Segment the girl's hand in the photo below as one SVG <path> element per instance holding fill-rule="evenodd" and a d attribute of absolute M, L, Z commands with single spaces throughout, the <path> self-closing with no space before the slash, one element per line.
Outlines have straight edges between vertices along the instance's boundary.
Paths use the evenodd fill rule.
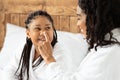
<path fill-rule="evenodd" d="M 55 62 L 55 60 L 52 54 L 53 52 L 52 46 L 48 36 L 47 33 L 44 32 L 45 40 L 46 41 L 43 41 L 42 45 L 41 43 L 37 45 L 39 45 L 38 48 L 40 54 L 47 64 L 52 63 L 50 62 Z"/>

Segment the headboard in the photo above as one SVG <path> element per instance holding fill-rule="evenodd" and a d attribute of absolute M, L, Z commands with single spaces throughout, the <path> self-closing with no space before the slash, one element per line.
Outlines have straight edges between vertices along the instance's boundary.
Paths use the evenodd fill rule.
<path fill-rule="evenodd" d="M 77 0 L 28 0 L 30 1 L 24 0 L 0 0 L 0 49 L 1 49 L 3 45 L 6 32 L 6 23 L 10 23 L 24 27 L 25 26 L 24 22 L 28 14 L 33 11 L 38 10 L 44 10 L 51 14 L 54 20 L 54 24 L 56 29 L 62 31 L 74 32 L 74 33 L 78 32 L 78 28 L 76 27 L 76 23 L 77 19 L 76 16 L 76 12 Z"/>

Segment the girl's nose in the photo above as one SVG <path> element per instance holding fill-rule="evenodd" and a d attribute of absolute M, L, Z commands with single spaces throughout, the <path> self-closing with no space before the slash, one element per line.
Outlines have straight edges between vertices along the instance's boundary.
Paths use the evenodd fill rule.
<path fill-rule="evenodd" d="M 45 30 L 41 30 L 40 32 L 40 36 L 43 38 L 45 38 L 45 35 L 46 31 Z"/>
<path fill-rule="evenodd" d="M 40 32 L 41 36 L 42 35 L 46 32 L 45 31 L 43 28 Z"/>
<path fill-rule="evenodd" d="M 45 33 L 44 29 L 43 32 L 41 29 L 40 34 L 40 36 L 38 36 L 42 39 L 46 38 L 45 37 L 44 33 Z"/>

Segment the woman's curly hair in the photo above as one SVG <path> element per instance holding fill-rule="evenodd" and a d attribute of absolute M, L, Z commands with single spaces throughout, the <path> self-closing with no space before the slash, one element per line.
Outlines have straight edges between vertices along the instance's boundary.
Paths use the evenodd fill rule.
<path fill-rule="evenodd" d="M 119 27 L 120 29 L 120 8 L 119 10 L 120 6 L 120 0 L 79 0 L 79 3 L 78 3 L 80 7 L 84 12 L 87 16 L 86 18 L 87 34 L 86 32 L 87 36 L 87 40 L 90 45 L 89 49 L 93 48 L 95 44 L 95 47 L 96 51 L 98 46 L 102 46 L 110 44 L 120 44 L 120 42 L 116 41 L 118 40 L 113 37 L 113 33 L 110 31 L 114 29 L 114 28 L 118 28 Z M 111 37 L 107 40 L 105 39 L 105 35 L 108 33 L 110 36 Z"/>

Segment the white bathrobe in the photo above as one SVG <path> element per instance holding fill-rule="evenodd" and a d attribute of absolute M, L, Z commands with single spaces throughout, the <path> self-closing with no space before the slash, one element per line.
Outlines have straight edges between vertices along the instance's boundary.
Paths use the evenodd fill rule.
<path fill-rule="evenodd" d="M 47 74 L 48 80 L 120 80 L 120 45 L 114 44 L 115 45 L 111 44 L 113 45 L 109 45 L 102 47 L 98 47 L 96 52 L 93 48 L 83 60 L 79 66 L 79 68 L 75 71 L 77 72 L 72 73 L 64 71 L 59 63 L 55 62 L 51 63 L 47 66 L 46 72 Z M 120 28 L 117 28 L 113 30 L 112 29 L 113 35 L 120 43 Z M 106 38 L 107 40 L 109 36 L 109 35 L 107 33 Z M 78 54 L 80 53 L 79 51 Z"/>
<path fill-rule="evenodd" d="M 29 72 L 30 70 L 29 75 L 29 80 L 48 80 L 45 72 L 46 70 L 46 62 L 45 64 L 44 60 L 37 66 L 36 67 L 32 67 L 39 59 L 40 58 L 36 59 L 33 63 L 33 59 L 35 51 L 35 49 L 33 45 L 32 47 L 30 57 L 30 63 L 29 70 L 30 68 Z M 69 64 L 72 64 L 72 59 L 68 56 L 69 52 L 66 48 L 58 43 L 54 46 L 53 53 L 53 55 L 58 63 L 62 66 L 62 69 L 63 67 L 65 71 L 69 71 L 72 70 L 72 66 Z M 4 71 L 2 77 L 3 75 L 3 79 L 1 80 L 17 80 L 19 79 L 14 76 L 16 75 L 14 75 L 16 70 L 17 70 L 20 58 L 22 52 L 22 48 L 21 48 L 19 49 L 18 49 L 15 55 L 8 65 L 7 64 L 7 68 L 6 66 L 3 71 Z M 26 80 L 26 74 L 24 77 L 24 80 Z"/>

